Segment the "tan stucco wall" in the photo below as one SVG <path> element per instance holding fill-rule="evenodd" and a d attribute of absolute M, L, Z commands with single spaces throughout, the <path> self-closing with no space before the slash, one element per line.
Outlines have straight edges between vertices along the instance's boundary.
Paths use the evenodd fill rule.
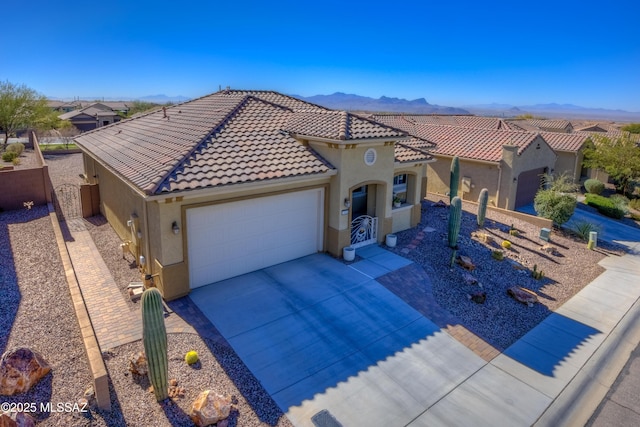
<path fill-rule="evenodd" d="M 572 152 L 556 151 L 557 158 L 554 170 L 554 174 L 559 174 L 566 173 L 573 178 L 576 183 L 580 181 L 581 172 L 582 168 L 583 154 L 581 151 L 577 152 Z"/>
<path fill-rule="evenodd" d="M 460 159 L 460 180 L 462 184 L 462 177 L 468 177 L 471 181 L 471 185 L 470 192 L 463 192 L 460 185 L 458 190 L 458 194 L 464 200 L 468 200 L 477 201 L 480 191 L 484 188 L 488 188 L 490 202 L 496 203 L 496 198 L 498 186 L 499 173 L 498 164 L 493 164 L 476 162 L 465 159 Z M 444 199 L 449 191 L 451 157 L 440 156 L 436 156 L 437 162 L 427 164 L 427 188 L 429 193 L 434 193 L 442 195 Z"/>

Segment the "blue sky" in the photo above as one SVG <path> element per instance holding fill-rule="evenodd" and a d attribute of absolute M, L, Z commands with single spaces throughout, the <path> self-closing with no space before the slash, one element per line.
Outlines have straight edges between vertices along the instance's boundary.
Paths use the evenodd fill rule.
<path fill-rule="evenodd" d="M 4 27 L 0 34 L 0 80 L 22 83 L 50 97 L 137 97 L 160 94 L 196 97 L 217 91 L 219 86 L 241 89 L 266 89 L 305 96 L 343 92 L 375 97 L 425 98 L 429 103 L 452 106 L 497 102 L 518 105 L 555 102 L 640 112 L 640 3 L 636 0 L 613 0 L 601 2 L 565 0 L 528 2 L 508 1 L 376 1 L 361 2 L 337 1 L 181 1 L 113 0 L 108 2 L 32 1 L 9 1 L 2 8 Z"/>

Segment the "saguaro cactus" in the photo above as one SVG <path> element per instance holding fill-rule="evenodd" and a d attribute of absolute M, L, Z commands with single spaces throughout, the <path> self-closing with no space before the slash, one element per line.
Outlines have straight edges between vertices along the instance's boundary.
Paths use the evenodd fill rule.
<path fill-rule="evenodd" d="M 484 188 L 480 191 L 478 202 L 477 224 L 481 229 L 484 225 L 486 214 L 488 199 L 488 189 Z"/>
<path fill-rule="evenodd" d="M 452 199 L 449 210 L 448 233 L 448 241 L 449 247 L 453 249 L 453 252 L 451 258 L 450 265 L 453 266 L 456 257 L 457 251 L 457 241 L 460 229 L 461 223 L 462 200 L 457 196 Z"/>
<path fill-rule="evenodd" d="M 450 193 L 449 191 L 450 203 L 453 198 L 457 196 L 458 189 L 459 185 L 460 170 L 459 162 L 459 158 L 456 156 L 454 156 L 451 163 L 450 174 Z"/>
<path fill-rule="evenodd" d="M 462 203 L 460 198 L 456 196 L 451 202 L 449 213 L 448 230 L 448 243 L 451 248 L 455 248 L 457 245 L 457 241 L 461 223 L 461 217 Z"/>
<path fill-rule="evenodd" d="M 163 312 L 162 296 L 157 288 L 150 288 L 145 291 L 141 298 L 141 303 L 143 326 L 143 342 L 148 365 L 148 373 L 150 381 L 153 386 L 155 396 L 158 402 L 168 398 L 168 367 L 167 344 L 167 338 Z"/>

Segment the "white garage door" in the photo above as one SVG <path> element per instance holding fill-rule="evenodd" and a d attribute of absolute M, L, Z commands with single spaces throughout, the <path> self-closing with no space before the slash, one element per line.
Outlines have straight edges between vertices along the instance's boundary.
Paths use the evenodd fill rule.
<path fill-rule="evenodd" d="M 315 189 L 189 209 L 186 212 L 186 226 L 188 230 L 188 249 L 190 280 L 190 287 L 194 288 L 321 251 L 323 247 L 324 209 L 324 189 Z"/>

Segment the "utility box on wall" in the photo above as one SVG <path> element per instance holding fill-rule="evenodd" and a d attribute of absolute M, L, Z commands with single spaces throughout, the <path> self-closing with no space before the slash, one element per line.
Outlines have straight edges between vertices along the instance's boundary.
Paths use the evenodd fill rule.
<path fill-rule="evenodd" d="M 99 188 L 98 184 L 82 184 L 80 187 L 80 192 L 82 212 L 82 217 L 87 218 L 96 215 L 100 213 L 100 207 Z"/>

